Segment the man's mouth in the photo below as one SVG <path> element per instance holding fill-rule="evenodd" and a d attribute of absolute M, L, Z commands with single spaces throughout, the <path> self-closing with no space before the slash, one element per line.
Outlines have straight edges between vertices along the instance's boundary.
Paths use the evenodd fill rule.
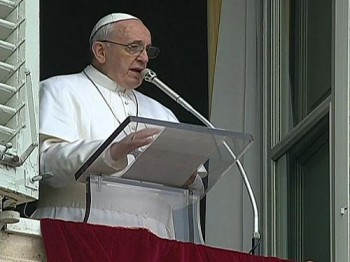
<path fill-rule="evenodd" d="M 143 70 L 143 68 L 131 68 L 130 71 L 140 74 Z"/>

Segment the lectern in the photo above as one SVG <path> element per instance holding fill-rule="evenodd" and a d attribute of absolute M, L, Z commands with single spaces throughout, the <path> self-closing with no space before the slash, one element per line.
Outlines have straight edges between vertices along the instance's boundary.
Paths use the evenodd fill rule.
<path fill-rule="evenodd" d="M 162 215 L 162 218 L 172 225 L 176 240 L 198 243 L 204 243 L 200 227 L 199 206 L 199 201 L 225 174 L 245 152 L 253 140 L 251 135 L 226 130 L 181 123 L 176 123 L 132 116 L 126 119 L 89 158 L 75 174 L 77 180 L 86 182 L 86 207 L 85 222 L 97 224 L 107 224 L 94 215 L 92 208 L 97 206 L 106 210 L 111 209 L 133 212 L 139 212 L 143 207 L 142 202 L 144 197 L 154 200 L 159 208 L 171 208 L 170 217 Z M 109 147 L 113 143 L 121 139 L 126 135 L 145 128 L 157 128 L 159 132 L 150 144 L 128 156 L 128 166 L 122 171 L 110 176 L 90 172 L 89 168 Z M 197 191 L 184 188 L 182 186 L 196 171 L 203 181 L 204 187 Z M 140 204 L 135 206 L 129 206 L 126 197 L 131 192 L 140 196 Z M 152 216 L 152 210 L 144 210 L 143 214 Z M 114 200 L 122 197 L 126 200 L 115 204 Z"/>

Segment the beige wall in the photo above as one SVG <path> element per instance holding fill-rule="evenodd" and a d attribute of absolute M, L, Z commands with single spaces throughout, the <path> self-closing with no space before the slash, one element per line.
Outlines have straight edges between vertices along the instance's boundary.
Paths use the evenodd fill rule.
<path fill-rule="evenodd" d="M 41 237 L 35 236 L 26 236 L 24 235 L 7 233 L 3 231 L 0 231 L 0 261 L 46 261 L 46 257 L 43 242 Z"/>

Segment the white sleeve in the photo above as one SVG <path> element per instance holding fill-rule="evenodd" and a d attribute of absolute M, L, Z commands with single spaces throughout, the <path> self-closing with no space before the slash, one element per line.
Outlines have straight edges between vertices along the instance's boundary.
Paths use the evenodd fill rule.
<path fill-rule="evenodd" d="M 188 187 L 190 190 L 199 192 L 201 196 L 204 192 L 204 187 L 201 177 L 198 175 L 196 175 L 196 177 L 192 184 L 191 183 Z"/>
<path fill-rule="evenodd" d="M 83 108 L 81 104 L 83 99 L 78 92 L 75 94 L 76 82 L 68 81 L 57 78 L 52 78 L 41 83 L 40 90 L 40 168 L 40 173 L 51 173 L 52 177 L 41 181 L 53 187 L 63 187 L 76 182 L 74 175 L 79 169 L 104 141 L 102 139 L 88 139 L 82 137 L 82 132 L 89 126 L 83 126 L 80 122 L 89 116 L 82 113 Z M 88 169 L 89 173 L 102 174 L 112 174 L 121 170 L 126 162 L 112 163 L 104 156 L 107 151 L 102 153 Z"/>
<path fill-rule="evenodd" d="M 42 143 L 42 147 L 47 149 L 40 153 L 40 169 L 41 173 L 52 173 L 51 177 L 42 181 L 44 183 L 54 188 L 63 187 L 76 182 L 75 174 L 79 169 L 104 141 L 90 141 L 78 140 L 74 142 L 70 142 L 59 141 L 56 139 L 47 139 Z M 108 149 L 100 155 L 83 174 L 101 174 L 110 175 L 122 170 L 126 167 L 127 161 L 124 159 L 120 161 L 113 161 L 111 164 L 105 154 L 110 154 Z"/>
<path fill-rule="evenodd" d="M 202 195 L 204 192 L 204 185 L 202 179 L 203 178 L 207 176 L 207 172 L 206 168 L 202 165 L 198 168 L 196 177 L 192 184 L 189 185 L 188 188 L 194 191 L 196 191 L 200 193 Z"/>

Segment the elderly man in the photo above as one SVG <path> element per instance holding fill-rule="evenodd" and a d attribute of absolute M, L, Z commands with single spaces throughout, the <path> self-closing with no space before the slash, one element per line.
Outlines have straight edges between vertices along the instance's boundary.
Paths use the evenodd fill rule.
<path fill-rule="evenodd" d="M 121 13 L 114 13 L 101 18 L 93 29 L 90 38 L 91 63 L 80 73 L 49 78 L 41 83 L 40 96 L 40 165 L 41 173 L 52 173 L 52 178 L 43 180 L 40 189 L 40 197 L 33 218 L 52 218 L 75 221 L 82 221 L 85 213 L 85 184 L 76 181 L 74 175 L 81 166 L 88 158 L 119 125 L 127 117 L 131 115 L 175 122 L 179 121 L 172 112 L 156 101 L 135 90 L 143 81 L 141 73 L 146 67 L 149 60 L 158 57 L 159 48 L 152 46 L 150 30 L 136 17 Z M 94 214 L 100 216 L 100 220 L 107 224 L 134 227 L 145 227 L 161 237 L 174 238 L 174 232 L 170 206 L 158 199 L 143 197 L 141 202 L 138 194 L 131 193 L 119 199 L 110 199 L 118 206 L 124 206 L 119 210 L 103 210 L 96 206 L 92 207 Z M 128 165 L 128 155 L 136 149 L 150 143 L 153 136 L 159 131 L 152 129 L 134 130 L 124 134 L 124 138 L 115 143 L 90 166 L 90 172 L 108 175 L 116 175 Z M 199 188 L 203 186 L 200 178 L 194 175 L 184 186 Z M 126 197 L 130 210 L 125 204 Z"/>

